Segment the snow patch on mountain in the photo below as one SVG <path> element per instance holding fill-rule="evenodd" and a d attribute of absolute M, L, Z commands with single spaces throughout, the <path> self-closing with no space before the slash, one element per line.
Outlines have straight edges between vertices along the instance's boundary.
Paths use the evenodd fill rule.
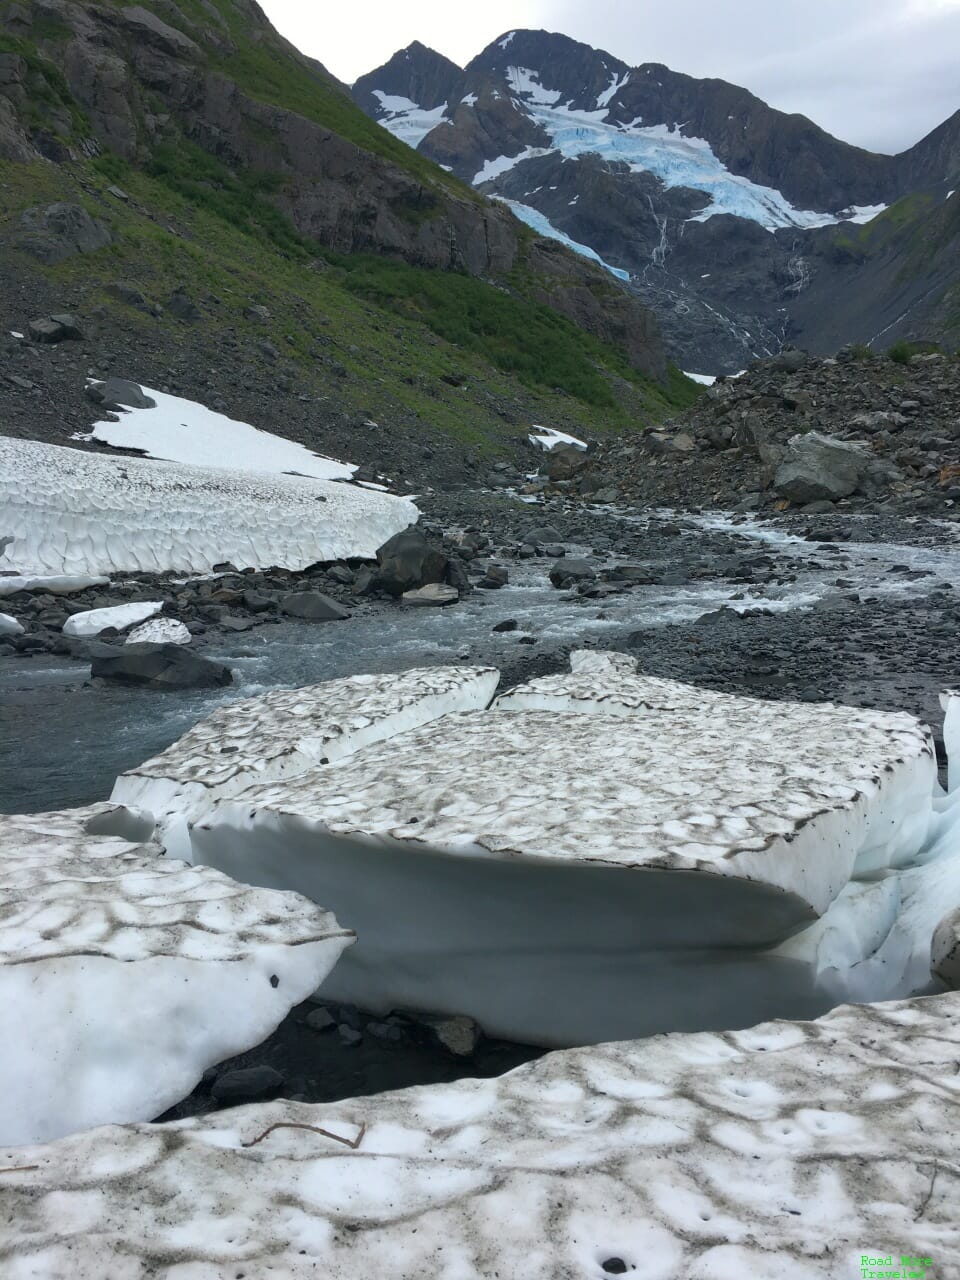
<path fill-rule="evenodd" d="M 472 181 L 474 186 L 479 186 L 500 176 L 525 160 L 546 156 L 553 154 L 550 149 L 529 146 L 515 156 L 501 156 L 485 161 L 484 165 L 475 175 Z"/>
<path fill-rule="evenodd" d="M 199 403 L 144 387 L 143 392 L 157 403 L 154 407 L 126 409 L 119 420 L 97 423 L 88 434 L 77 439 L 94 440 L 114 447 L 141 451 L 147 457 L 197 466 L 222 467 L 227 459 L 232 468 L 274 474 L 294 474 L 327 480 L 350 479 L 358 467 L 317 454 L 298 443 L 256 428 L 245 422 L 234 420 Z"/>
<path fill-rule="evenodd" d="M 427 135 L 445 118 L 446 106 L 442 104 L 434 109 L 426 110 L 410 99 L 399 95 L 390 95 L 378 90 L 373 90 L 374 95 L 380 102 L 381 107 L 386 115 L 378 121 L 397 137 L 415 150 Z"/>

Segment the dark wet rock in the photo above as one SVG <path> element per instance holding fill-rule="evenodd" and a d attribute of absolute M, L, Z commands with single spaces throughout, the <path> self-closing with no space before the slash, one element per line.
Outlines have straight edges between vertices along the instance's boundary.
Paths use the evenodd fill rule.
<path fill-rule="evenodd" d="M 562 557 L 550 569 L 549 577 L 552 585 L 558 588 L 562 588 L 581 581 L 593 579 L 597 576 L 594 567 L 585 559 Z"/>
<path fill-rule="evenodd" d="M 429 542 L 421 531 L 414 526 L 395 535 L 380 547 L 376 553 L 378 565 L 377 584 L 390 595 L 397 596 L 430 584 L 443 582 L 448 564 L 448 558 L 439 548 Z"/>
<path fill-rule="evenodd" d="M 112 377 L 102 382 L 90 382 L 84 391 L 88 398 L 107 409 L 134 408 L 144 409 L 156 407 L 156 400 L 146 395 L 138 384 L 123 378 Z"/>
<path fill-rule="evenodd" d="M 39 319 L 30 322 L 28 330 L 30 338 L 36 343 L 54 345 L 66 340 L 82 340 L 83 333 L 78 321 L 70 314 L 62 313 Z"/>
<path fill-rule="evenodd" d="M 126 683 L 161 689 L 209 688 L 226 686 L 233 683 L 233 676 L 228 667 L 191 652 L 181 645 L 162 643 L 143 643 L 129 644 L 119 647 L 93 642 L 89 647 L 92 677 L 120 683 Z"/>
<path fill-rule="evenodd" d="M 308 591 L 291 594 L 281 599 L 280 609 L 289 616 L 312 621 L 344 620 L 350 617 L 349 611 L 329 597 L 319 592 Z"/>
<path fill-rule="evenodd" d="M 252 1102 L 276 1096 L 285 1085 L 285 1077 L 274 1068 L 267 1065 L 260 1065 L 241 1069 L 228 1071 L 217 1077 L 212 1086 L 211 1093 L 214 1099 L 220 1103 L 233 1105 L 245 1102 Z"/>
<path fill-rule="evenodd" d="M 192 322 L 202 320 L 202 314 L 199 308 L 182 286 L 175 290 L 168 299 L 166 306 L 168 312 L 177 319 Z"/>

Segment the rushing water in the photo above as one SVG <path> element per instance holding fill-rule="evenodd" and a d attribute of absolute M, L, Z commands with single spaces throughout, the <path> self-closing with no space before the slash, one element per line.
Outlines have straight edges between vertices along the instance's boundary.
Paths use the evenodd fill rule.
<path fill-rule="evenodd" d="M 160 750 L 220 703 L 276 687 L 305 685 L 360 672 L 383 672 L 458 661 L 504 665 L 515 662 L 521 652 L 534 653 L 567 644 L 613 642 L 638 629 L 692 620 L 724 604 L 780 610 L 807 607 L 834 590 L 838 573 L 856 581 L 858 589 L 874 595 L 925 594 L 935 583 L 960 578 L 960 553 L 953 549 L 862 543 L 844 543 L 834 553 L 820 552 L 809 543 L 753 522 L 734 524 L 726 517 L 703 517 L 700 527 L 749 539 L 783 558 L 790 583 L 749 587 L 715 579 L 676 587 L 650 586 L 595 602 L 555 591 L 548 582 L 549 561 L 512 562 L 510 585 L 497 592 L 476 592 L 459 605 L 445 609 L 363 609 L 347 622 L 320 624 L 286 622 L 265 625 L 238 636 L 225 636 L 202 651 L 232 666 L 236 683 L 228 690 L 163 693 L 132 688 L 85 687 L 89 669 L 84 663 L 46 656 L 0 660 L 0 695 L 3 729 L 0 739 L 0 812 L 32 811 L 65 807 L 107 798 L 116 775 Z M 933 571 L 919 580 L 889 573 L 892 565 Z M 496 634 L 492 626 L 509 617 L 519 622 L 517 631 Z M 524 636 L 535 636 L 537 648 L 517 649 Z"/>

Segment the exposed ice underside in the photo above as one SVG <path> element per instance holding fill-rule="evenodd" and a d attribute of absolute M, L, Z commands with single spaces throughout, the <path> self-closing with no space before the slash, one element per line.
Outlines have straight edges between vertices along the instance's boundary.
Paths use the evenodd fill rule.
<path fill-rule="evenodd" d="M 158 812 L 177 848 L 252 884 L 295 888 L 335 911 L 361 939 L 326 984 L 333 996 L 373 1008 L 408 1007 L 472 1014 L 493 1034 L 560 1045 L 668 1030 L 744 1025 L 766 1015 L 815 1016 L 855 989 L 859 999 L 910 994 L 929 980 L 930 902 L 960 901 L 951 814 L 934 812 L 935 761 L 928 731 L 908 715 L 764 702 L 638 677 L 625 656 L 575 654 L 571 674 L 537 681 L 500 698 L 491 710 L 467 709 L 455 695 L 428 718 L 390 717 L 339 758 L 325 746 L 305 750 L 282 709 L 299 699 L 312 734 L 345 718 L 337 707 L 351 681 L 246 704 L 229 742 L 232 707 L 118 783 L 113 798 Z M 380 690 L 430 673 L 376 678 Z M 471 706 L 482 709 L 496 673 Z M 921 848 L 931 866 L 913 867 Z"/>
<path fill-rule="evenodd" d="M 960 1082 L 960 995 L 838 1010 L 812 1024 L 770 1023 L 735 1033 L 678 1035 L 555 1053 L 497 1079 L 464 1081 L 317 1106 L 279 1101 L 159 1127 L 143 1125 L 104 1129 L 45 1146 L 0 1152 L 5 1215 L 0 1260 L 11 1280 L 44 1275 L 86 1280 L 154 1275 L 200 1280 L 247 1276 L 462 1280 L 496 1276 L 503 1280 L 600 1280 L 617 1273 L 657 1280 L 835 1280 L 862 1275 L 861 1257 L 909 1254 L 934 1260 L 922 1274 L 941 1280 L 960 1278 Z"/>
<path fill-rule="evenodd" d="M 150 1119 L 191 1091 L 207 1067 L 264 1040 L 293 1006 L 317 988 L 353 937 L 330 914 L 302 898 L 239 885 L 217 871 L 164 858 L 162 846 L 148 841 L 154 825 L 148 817 L 107 804 L 63 812 L 0 817 L 0 1142 L 42 1141 L 105 1122 Z"/>
<path fill-rule="evenodd" d="M 419 518 L 412 501 L 332 481 L 196 466 L 125 457 L 121 459 L 38 443 L 0 437 L 0 508 L 13 539 L 0 554 L 0 570 L 43 575 L 103 574 L 118 571 L 209 571 L 216 563 L 229 561 L 239 568 L 278 566 L 299 569 L 315 562 L 346 557 L 372 558 L 378 546 Z"/>

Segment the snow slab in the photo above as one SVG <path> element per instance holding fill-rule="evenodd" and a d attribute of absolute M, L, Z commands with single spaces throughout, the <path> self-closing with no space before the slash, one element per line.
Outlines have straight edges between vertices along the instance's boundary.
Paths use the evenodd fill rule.
<path fill-rule="evenodd" d="M 170 643 L 182 645 L 190 644 L 193 639 L 189 630 L 181 621 L 168 617 L 151 619 L 134 628 L 126 637 L 125 644 L 144 643 Z"/>
<path fill-rule="evenodd" d="M 107 421 L 95 424 L 89 434 L 78 438 L 97 441 L 118 448 L 141 450 L 147 457 L 197 466 L 222 467 L 224 459 L 229 459 L 232 469 L 277 474 L 293 474 L 328 480 L 349 479 L 358 468 L 318 454 L 298 443 L 256 428 L 244 422 L 233 420 L 198 403 L 143 386 L 144 394 L 157 402 L 155 408 L 125 408 L 118 421 Z"/>
<path fill-rule="evenodd" d="M 839 1009 L 813 1023 L 768 1022 L 736 1033 L 675 1035 L 554 1053 L 497 1078 L 421 1087 L 314 1106 L 280 1100 L 168 1124 L 109 1127 L 43 1145 L 0 1152 L 4 1212 L 0 1250 L 10 1280 L 53 1275 L 78 1280 L 132 1280 L 149 1274 L 165 1280 L 226 1280 L 241 1275 L 291 1280 L 382 1279 L 606 1280 L 612 1273 L 652 1280 L 860 1280 L 863 1255 L 930 1258 L 916 1273 L 930 1280 L 960 1279 L 960 1172 L 959 995 Z"/>
<path fill-rule="evenodd" d="M 21 591 L 42 592 L 55 595 L 65 595 L 75 593 L 93 586 L 108 585 L 110 580 L 106 575 L 31 575 L 7 574 L 0 577 L 0 598 L 15 594 Z"/>
<path fill-rule="evenodd" d="M 417 520 L 419 513 L 411 501 L 331 481 L 105 455 L 0 436 L 0 505 L 16 535 L 0 556 L 0 569 L 9 568 L 22 575 L 99 575 L 112 572 L 163 571 L 209 572 L 216 563 L 230 561 L 238 568 L 279 566 L 299 570 L 314 562 L 354 557 L 372 559 L 378 546 Z M 14 581 L 0 576 L 0 585 Z"/>
<path fill-rule="evenodd" d="M 335 763 L 369 744 L 383 742 L 450 712 L 486 708 L 500 680 L 496 669 L 438 667 L 410 670 L 398 675 L 358 675 L 315 686 L 274 692 L 224 705 L 157 756 L 117 778 L 110 800 L 150 811 L 163 828 L 165 840 L 179 856 L 191 856 L 186 822 L 198 820 L 216 800 L 236 795 L 255 782 L 275 781 L 294 777 L 318 766 Z"/>
<path fill-rule="evenodd" d="M 550 452 L 559 445 L 567 445 L 585 451 L 588 445 L 584 441 L 555 429 L 534 425 L 532 432 L 528 437 L 529 442 L 536 447 L 546 452 Z"/>
<path fill-rule="evenodd" d="M 5 613 L 0 613 L 0 637 L 12 636 L 22 634 L 24 630 L 23 626 L 13 617 Z"/>
<path fill-rule="evenodd" d="M 64 634 L 71 637 L 86 638 L 94 637 L 109 627 L 122 631 L 155 616 L 163 610 L 163 600 L 153 602 L 139 602 L 84 611 L 73 615 L 65 622 L 62 629 Z"/>
<path fill-rule="evenodd" d="M 574 654 L 572 674 L 530 683 L 498 699 L 490 711 L 452 712 L 318 769 L 255 785 L 217 803 L 189 829 L 193 857 L 250 883 L 292 888 L 328 905 L 361 939 L 327 985 L 330 997 L 377 1010 L 405 1007 L 471 1015 L 491 1034 L 552 1046 L 656 1032 L 739 1026 L 775 1013 L 812 1017 L 837 1003 L 845 975 L 865 955 L 876 930 L 876 904 L 868 900 L 869 927 L 850 910 L 844 930 L 810 935 L 791 952 L 779 949 L 809 931 L 858 874 L 878 875 L 917 856 L 930 833 L 936 766 L 929 732 L 911 717 L 839 708 L 760 702 L 636 676 L 630 657 Z M 920 916 L 897 953 L 928 955 L 932 927 Z M 891 976 L 895 996 L 912 993 L 913 967 Z M 116 792 L 113 797 L 151 807 L 145 794 Z M 882 972 L 870 980 L 885 992 Z"/>
<path fill-rule="evenodd" d="M 11 1144 L 49 1140 L 96 1124 L 151 1119 L 191 1091 L 206 1068 L 263 1041 L 291 1009 L 321 983 L 354 936 L 325 911 L 299 896 L 249 888 L 209 868 L 197 868 L 163 857 L 163 847 L 149 840 L 154 825 L 148 816 L 112 805 L 0 818 L 0 1071 L 0 1141 Z"/>
<path fill-rule="evenodd" d="M 716 380 L 716 375 L 709 375 L 684 371 L 684 376 L 704 386 L 710 386 L 715 384 Z"/>

